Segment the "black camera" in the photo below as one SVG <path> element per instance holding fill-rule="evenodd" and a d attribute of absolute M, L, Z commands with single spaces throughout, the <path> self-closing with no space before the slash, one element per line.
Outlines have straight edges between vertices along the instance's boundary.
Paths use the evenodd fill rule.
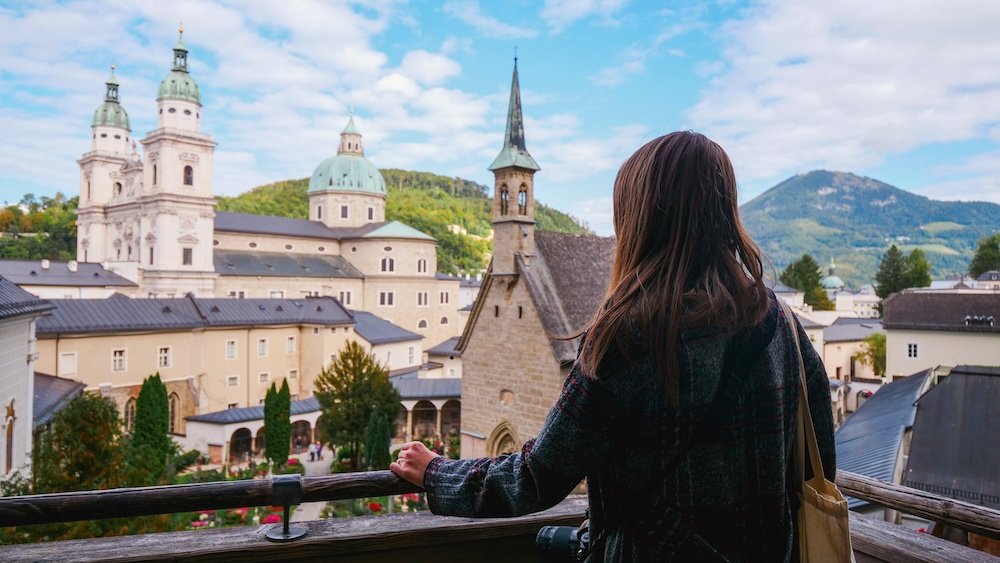
<path fill-rule="evenodd" d="M 536 537 L 536 548 L 542 561 L 553 562 L 583 561 L 589 555 L 590 543 L 589 520 L 585 520 L 579 528 L 568 526 L 545 526 L 540 529 Z"/>

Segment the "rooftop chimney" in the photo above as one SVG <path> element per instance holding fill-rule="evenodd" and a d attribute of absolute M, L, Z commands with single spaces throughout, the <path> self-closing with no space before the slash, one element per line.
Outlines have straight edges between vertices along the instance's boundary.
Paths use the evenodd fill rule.
<path fill-rule="evenodd" d="M 67 265 L 70 272 L 77 272 L 78 268 L 78 262 L 74 260 L 70 260 Z"/>
<path fill-rule="evenodd" d="M 41 262 L 41 268 L 44 270 L 48 270 L 50 267 L 50 261 L 47 259 L 42 259 Z"/>

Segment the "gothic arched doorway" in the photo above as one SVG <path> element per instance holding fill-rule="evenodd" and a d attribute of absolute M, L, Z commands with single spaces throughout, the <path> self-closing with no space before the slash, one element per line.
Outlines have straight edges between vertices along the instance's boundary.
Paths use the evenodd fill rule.
<path fill-rule="evenodd" d="M 513 427 L 506 421 L 502 421 L 491 433 L 487 440 L 486 448 L 488 456 L 493 457 L 503 454 L 512 453 L 519 451 L 521 443 Z"/>
<path fill-rule="evenodd" d="M 245 428 L 240 428 L 233 433 L 230 440 L 230 462 L 237 463 L 249 460 L 252 450 L 252 435 L 249 429 Z"/>

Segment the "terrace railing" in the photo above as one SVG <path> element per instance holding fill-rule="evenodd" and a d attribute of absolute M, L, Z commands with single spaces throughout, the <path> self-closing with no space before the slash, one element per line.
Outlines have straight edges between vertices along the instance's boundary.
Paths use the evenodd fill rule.
<path fill-rule="evenodd" d="M 146 559 L 252 561 L 283 560 L 440 561 L 442 557 L 473 561 L 517 561 L 534 559 L 534 536 L 542 525 L 578 525 L 583 519 L 587 499 L 572 496 L 552 509 L 523 517 L 503 519 L 473 519 L 436 516 L 426 512 L 355 518 L 335 518 L 295 524 L 306 529 L 305 537 L 285 543 L 268 542 L 264 534 L 278 524 L 4 546 L 0 546 L 0 560 L 134 561 Z M 240 481 L 51 494 L 0 498 L 0 526 L 8 526 L 279 504 L 270 480 Z M 838 482 L 845 494 L 1000 541 L 1000 511 L 840 472 Z M 921 562 L 1000 561 L 988 554 L 887 522 L 851 513 L 852 542 L 859 561 Z M 300 478 L 300 502 L 326 501 L 399 494 L 420 491 L 387 471 Z"/>

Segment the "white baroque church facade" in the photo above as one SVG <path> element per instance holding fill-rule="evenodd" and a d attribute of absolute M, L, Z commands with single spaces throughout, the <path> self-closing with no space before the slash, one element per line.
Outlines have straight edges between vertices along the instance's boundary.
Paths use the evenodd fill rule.
<path fill-rule="evenodd" d="M 293 298 L 333 295 L 347 308 L 369 311 L 437 343 L 460 333 L 459 279 L 436 273 L 436 241 L 428 235 L 396 221 L 385 222 L 386 185 L 378 169 L 364 157 L 363 138 L 352 117 L 341 134 L 337 153 L 317 165 L 309 184 L 309 218 L 302 220 L 216 211 L 212 189 L 214 140 L 201 131 L 201 93 L 188 68 L 188 51 L 181 37 L 173 49 L 172 68 L 159 86 L 157 98 L 157 128 L 138 141 L 133 137 L 129 117 L 119 98 L 119 84 L 113 72 L 106 82 L 105 98 L 93 117 L 91 149 L 80 158 L 77 261 L 96 263 L 136 283 L 133 297 L 181 297 L 190 293 L 197 297 Z"/>

